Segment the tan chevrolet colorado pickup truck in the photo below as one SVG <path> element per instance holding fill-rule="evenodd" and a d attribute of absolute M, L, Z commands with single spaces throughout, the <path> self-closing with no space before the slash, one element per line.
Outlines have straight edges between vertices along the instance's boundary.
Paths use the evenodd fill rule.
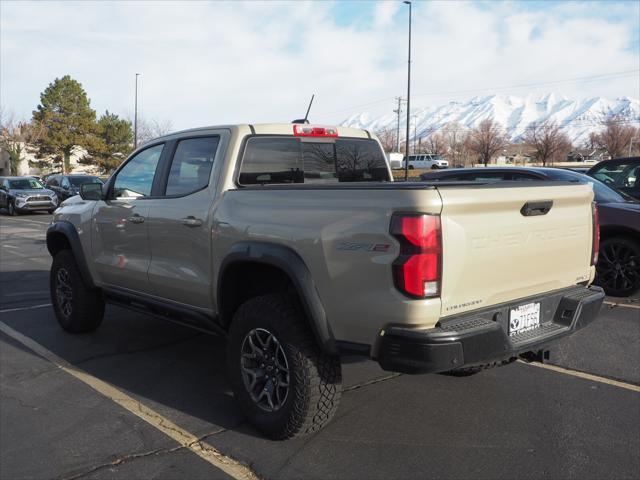
<path fill-rule="evenodd" d="M 583 327 L 595 318 L 603 299 L 602 290 L 591 285 L 598 248 L 598 221 L 590 185 L 553 182 L 504 182 L 496 184 L 394 182 L 379 141 L 367 131 L 300 124 L 222 126 L 189 130 L 158 138 L 136 149 L 104 185 L 83 185 L 81 194 L 62 203 L 47 233 L 47 247 L 52 256 L 51 295 L 57 319 L 64 330 L 74 333 L 94 331 L 102 321 L 105 301 L 227 336 L 227 370 L 236 400 L 253 425 L 272 438 L 287 438 L 315 431 L 326 425 L 336 411 L 341 393 L 340 353 L 349 352 L 370 356 L 388 371 L 418 373 L 450 371 L 465 374 L 513 360 L 523 354 L 542 351 L 550 341 Z"/>

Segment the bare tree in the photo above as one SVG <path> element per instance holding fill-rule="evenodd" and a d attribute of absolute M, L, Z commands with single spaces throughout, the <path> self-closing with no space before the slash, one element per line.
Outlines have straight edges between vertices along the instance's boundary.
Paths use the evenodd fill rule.
<path fill-rule="evenodd" d="M 383 128 L 383 129 L 376 131 L 376 135 L 380 141 L 385 152 L 394 152 L 396 145 L 396 133 L 393 129 L 387 128 Z"/>
<path fill-rule="evenodd" d="M 149 120 L 138 117 L 137 133 L 138 145 L 141 145 L 153 139 L 167 134 L 174 130 L 171 120 L 161 120 L 153 119 Z"/>
<path fill-rule="evenodd" d="M 430 134 L 422 139 L 419 149 L 420 153 L 429 153 L 439 155 L 444 155 L 447 150 L 447 142 L 445 136 L 439 132 L 435 132 Z"/>
<path fill-rule="evenodd" d="M 634 127 L 627 124 L 628 122 L 624 117 L 618 116 L 611 116 L 602 122 L 604 128 L 595 138 L 598 146 L 604 149 L 611 158 L 616 158 L 623 157 L 628 152 L 629 146 L 636 132 Z"/>
<path fill-rule="evenodd" d="M 9 154 L 9 164 L 12 175 L 19 175 L 19 165 L 23 155 L 33 149 L 33 143 L 43 136 L 45 132 L 41 125 L 34 122 L 30 123 L 21 121 L 16 122 L 14 114 L 0 111 L 0 146 Z"/>
<path fill-rule="evenodd" d="M 467 140 L 468 147 L 479 159 L 486 167 L 493 156 L 508 144 L 508 137 L 504 134 L 500 124 L 490 119 L 482 121 L 477 128 L 472 130 Z"/>
<path fill-rule="evenodd" d="M 572 145 L 569 138 L 555 122 L 546 120 L 541 122 L 532 124 L 528 126 L 524 138 L 525 143 L 535 151 L 534 155 L 538 161 L 542 162 L 543 166 L 546 166 L 547 162 L 551 160 L 557 160 L 564 156 L 571 151 Z"/>
<path fill-rule="evenodd" d="M 469 130 L 458 123 L 453 122 L 446 125 L 441 131 L 446 144 L 446 156 L 452 165 L 466 165 L 470 153 L 467 147 L 466 141 L 469 134 Z"/>
<path fill-rule="evenodd" d="M 595 132 L 590 132 L 588 136 L 588 138 L 585 142 L 585 147 L 591 150 L 595 150 L 598 146 L 598 134 Z"/>

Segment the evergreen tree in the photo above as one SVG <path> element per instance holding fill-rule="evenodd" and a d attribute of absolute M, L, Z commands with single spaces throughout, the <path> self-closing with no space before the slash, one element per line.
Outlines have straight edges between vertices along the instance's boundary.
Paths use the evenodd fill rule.
<path fill-rule="evenodd" d="M 97 161 L 104 172 L 109 172 L 116 168 L 132 150 L 133 144 L 133 134 L 131 121 L 119 118 L 118 115 L 110 113 L 107 110 L 100 118 L 97 123 L 97 140 L 89 150 L 91 154 Z"/>
<path fill-rule="evenodd" d="M 40 157 L 53 156 L 54 161 L 61 163 L 65 172 L 70 171 L 70 157 L 74 146 L 90 148 L 95 139 L 93 135 L 96 130 L 96 113 L 90 106 L 89 98 L 79 82 L 67 75 L 61 78 L 57 78 L 41 93 L 40 102 L 33 114 L 34 121 L 42 127 L 45 133 L 37 142 L 37 152 Z"/>

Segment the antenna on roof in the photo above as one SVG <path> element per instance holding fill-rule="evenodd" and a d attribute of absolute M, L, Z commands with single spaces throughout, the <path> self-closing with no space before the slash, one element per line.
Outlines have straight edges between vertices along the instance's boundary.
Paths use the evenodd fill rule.
<path fill-rule="evenodd" d="M 313 93 L 305 115 L 304 119 L 297 119 L 292 122 L 292 123 L 297 124 L 309 124 L 308 117 L 315 95 Z"/>

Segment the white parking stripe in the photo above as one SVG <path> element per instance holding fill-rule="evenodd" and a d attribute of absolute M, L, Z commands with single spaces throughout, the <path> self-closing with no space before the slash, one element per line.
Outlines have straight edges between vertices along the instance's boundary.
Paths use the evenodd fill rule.
<path fill-rule="evenodd" d="M 12 225 L 10 226 L 18 225 L 22 225 L 27 224 L 27 225 L 48 226 L 50 222 L 41 222 L 32 220 L 13 218 L 8 217 L 10 218 L 2 218 L 2 223 L 8 220 L 12 221 L 4 225 L 7 225 L 5 226 Z"/>
<path fill-rule="evenodd" d="M 561 373 L 588 380 L 610 385 L 640 393 L 640 386 L 603 377 L 596 375 L 565 368 L 549 364 L 543 364 L 536 362 L 527 362 L 520 360 L 518 361 L 521 363 Z"/>
<path fill-rule="evenodd" d="M 1 295 L 4 297 L 28 296 L 32 295 L 49 293 L 49 290 L 41 290 L 37 291 L 19 292 L 14 292 Z"/>
<path fill-rule="evenodd" d="M 183 447 L 190 450 L 204 460 L 233 478 L 240 480 L 256 480 L 257 476 L 245 466 L 221 453 L 216 449 L 193 434 L 181 428 L 162 415 L 109 384 L 93 376 L 69 363 L 33 340 L 21 334 L 4 323 L 0 321 L 0 331 L 21 343 L 62 370 L 78 379 L 93 389 L 138 417 L 177 442 Z"/>
<path fill-rule="evenodd" d="M 35 306 L 20 307 L 5 309 L 0 310 L 0 313 L 6 313 L 18 311 L 22 311 L 36 309 L 42 308 L 49 307 L 53 304 L 49 303 L 45 303 L 47 304 L 33 305 Z"/>
<path fill-rule="evenodd" d="M 618 303 L 606 301 L 603 301 L 604 304 L 616 307 L 623 307 L 636 309 L 640 309 L 640 305 L 622 303 Z"/>

